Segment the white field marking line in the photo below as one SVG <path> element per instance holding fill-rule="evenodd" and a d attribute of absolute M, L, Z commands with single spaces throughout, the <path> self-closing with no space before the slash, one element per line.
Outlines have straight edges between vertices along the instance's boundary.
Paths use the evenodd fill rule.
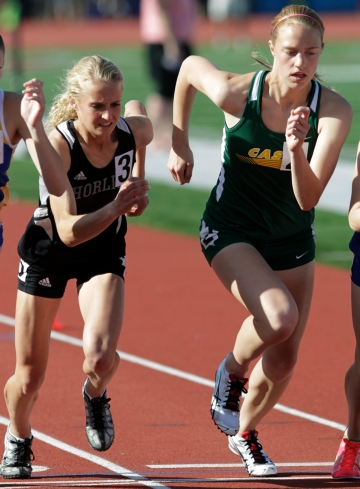
<path fill-rule="evenodd" d="M 141 484 L 153 488 L 157 488 L 161 487 L 165 489 L 169 489 L 161 484 L 146 478 L 121 466 L 102 458 L 72 446 L 45 434 L 36 430 L 32 430 L 34 437 L 54 447 L 81 458 L 85 459 L 98 465 L 104 467 L 113 472 Z M 8 426 L 10 420 L 0 415 L 0 424 Z"/>
<path fill-rule="evenodd" d="M 126 361 L 140 365 L 147 368 L 151 369 L 186 380 L 202 385 L 213 388 L 215 384 L 214 381 L 174 368 L 149 360 L 122 351 L 118 351 L 121 358 Z M 345 432 L 346 426 L 331 420 L 308 413 L 277 403 L 274 407 L 274 409 L 290 415 L 298 417 L 320 424 Z M 51 338 L 76 346 L 82 347 L 82 340 L 65 334 L 53 331 L 51 333 Z M 7 325 L 14 326 L 16 321 L 13 318 L 0 314 L 0 322 Z"/>
<path fill-rule="evenodd" d="M 180 468 L 178 469 L 187 468 L 243 468 L 244 464 L 240 463 L 234 464 L 236 463 L 226 464 L 221 463 L 219 464 L 190 464 L 156 465 L 147 465 L 147 467 L 154 469 L 175 469 Z M 317 462 L 303 463 L 279 463 L 275 462 L 277 467 L 313 467 L 332 466 L 334 462 L 323 462 L 315 463 Z"/>

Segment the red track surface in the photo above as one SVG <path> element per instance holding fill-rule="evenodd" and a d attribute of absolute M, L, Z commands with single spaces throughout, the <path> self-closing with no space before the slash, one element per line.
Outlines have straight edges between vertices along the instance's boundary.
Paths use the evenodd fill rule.
<path fill-rule="evenodd" d="M 81 393 L 84 376 L 82 369 L 83 354 L 80 347 L 53 340 L 47 376 L 32 416 L 33 429 L 146 477 L 152 481 L 160 480 L 168 487 L 202 487 L 255 488 L 302 487 L 316 488 L 335 487 L 358 487 L 358 483 L 335 482 L 330 478 L 330 466 L 280 467 L 280 476 L 267 481 L 249 479 L 242 467 L 184 468 L 149 468 L 148 465 L 171 464 L 237 464 L 240 460 L 228 450 L 226 438 L 213 425 L 209 412 L 211 388 L 122 360 L 119 370 L 109 387 L 113 415 L 116 427 L 116 439 L 112 448 L 106 453 L 94 453 L 86 442 L 84 430 L 84 411 Z M 223 289 L 201 255 L 198 240 L 131 226 L 128 235 L 128 273 L 126 279 L 126 310 L 124 327 L 119 345 L 120 350 L 212 380 L 218 364 L 232 346 L 237 329 L 246 315 L 245 310 Z M 287 406 L 344 424 L 346 420 L 346 405 L 343 390 L 343 376 L 352 359 L 354 343 L 350 316 L 348 272 L 317 265 L 315 295 L 307 331 L 304 338 L 295 375 L 280 403 Z M 275 462 L 301 463 L 330 462 L 334 459 L 342 431 L 274 410 L 259 425 L 261 443 Z M 119 487 L 131 485 L 130 481 L 97 464 L 66 452 L 37 439 L 34 443 L 35 465 L 49 467 L 47 471 L 32 474 L 31 484 L 52 488 L 64 483 L 68 487 Z M 1 297 L 0 314 L 14 318 L 18 259 L 16 245 L 34 206 L 14 203 L 4 210 L 5 242 L 1 258 Z M 71 281 L 60 311 L 60 320 L 65 326 L 63 333 L 81 339 L 82 323 L 76 300 L 75 284 Z M 1 357 L 0 386 L 13 373 L 14 365 L 13 327 L 0 324 L 0 349 Z M 0 415 L 7 417 L 4 401 L 0 399 Z M 0 479 L 0 486 L 16 487 L 15 483 Z M 239 480 L 216 482 L 209 480 L 216 477 Z M 5 434 L 5 426 L 0 425 L 0 435 Z M 21 487 L 29 487 L 24 480 Z M 134 487 L 145 487 L 137 482 Z"/>

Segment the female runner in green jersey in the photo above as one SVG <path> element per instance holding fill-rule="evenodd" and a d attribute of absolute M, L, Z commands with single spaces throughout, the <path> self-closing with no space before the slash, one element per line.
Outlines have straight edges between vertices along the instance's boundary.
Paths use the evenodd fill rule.
<path fill-rule="evenodd" d="M 201 224 L 200 237 L 204 255 L 222 283 L 250 313 L 238 333 L 233 351 L 221 363 L 216 373 L 215 388 L 211 404 L 211 414 L 217 427 L 228 435 L 230 450 L 241 456 L 251 476 L 270 476 L 277 473 L 277 468 L 264 451 L 257 438 L 257 425 L 278 401 L 290 381 L 296 362 L 299 346 L 308 317 L 313 290 L 315 249 L 313 231 L 314 207 L 318 202 L 335 168 L 343 144 L 349 132 L 352 116 L 351 105 L 337 93 L 317 82 L 316 70 L 323 47 L 324 26 L 316 12 L 304 6 L 292 5 L 283 9 L 273 20 L 269 45 L 274 64 L 262 71 L 240 75 L 221 71 L 205 58 L 193 56 L 184 61 L 178 78 L 174 100 L 173 141 L 168 167 L 174 179 L 180 184 L 191 182 L 193 159 L 188 137 L 190 115 L 196 92 L 201 91 L 224 113 L 225 121 L 222 144 L 222 167 L 217 183 L 210 196 Z M 249 379 L 247 395 L 242 405 L 239 424 L 239 399 Z M 259 358 L 248 380 L 246 376 L 250 363 Z"/>

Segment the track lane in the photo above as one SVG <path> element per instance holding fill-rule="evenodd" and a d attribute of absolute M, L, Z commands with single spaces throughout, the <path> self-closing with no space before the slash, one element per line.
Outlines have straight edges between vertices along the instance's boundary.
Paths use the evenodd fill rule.
<path fill-rule="evenodd" d="M 211 379 L 220 360 L 232 344 L 236 329 L 247 314 L 218 283 L 201 255 L 197 240 L 131 227 L 128 236 L 129 273 L 126 278 L 126 314 L 119 348 L 145 358 Z M 210 387 L 196 385 L 123 361 L 118 374 L 109 387 L 117 433 L 116 445 L 105 454 L 109 460 L 139 473 L 153 471 L 147 465 L 189 463 L 237 463 L 237 457 L 228 451 L 225 437 L 213 426 L 209 413 Z M 341 423 L 346 420 L 345 398 L 342 391 L 343 376 L 354 354 L 349 305 L 349 281 L 347 272 L 317 266 L 315 297 L 308 328 L 304 338 L 295 375 L 280 403 Z M 81 449 L 88 450 L 83 432 L 84 422 L 81 388 L 84 379 L 81 369 L 83 356 L 80 348 L 52 342 L 48 374 L 32 419 L 35 428 Z M 272 410 L 260 427 L 260 440 L 274 460 L 281 463 L 332 462 L 342 432 Z M 17 257 L 8 241 L 16 241 L 22 215 L 26 214 L 25 223 L 31 212 L 29 206 L 10 206 L 4 214 L 17 223 L 13 230 L 5 223 L 5 247 L 1 259 L 4 279 L 8 285 L 6 299 L 1 304 L 1 313 L 13 316 L 16 288 Z M 63 332 L 81 339 L 82 323 L 77 304 L 74 285 L 70 284 L 60 312 L 60 320 L 67 326 Z M 8 359 L 0 377 L 2 384 L 13 371 L 14 359 L 11 327 L 0 326 L 0 355 Z M 221 478 L 224 474 L 220 468 L 215 472 L 196 473 L 201 487 L 238 487 L 239 481 L 209 481 L 214 477 Z M 328 467 L 319 467 L 314 477 L 325 477 L 314 483 L 313 474 L 304 487 L 332 487 Z M 304 475 L 303 469 L 295 468 L 291 475 L 293 481 L 264 483 L 264 487 L 294 487 L 296 476 Z M 171 486 L 197 486 L 182 474 L 172 475 L 178 482 L 171 481 Z M 245 487 L 263 487 L 262 482 L 249 480 Z M 0 413 L 6 415 L 5 405 L 0 400 Z M 191 477 L 191 469 L 187 469 L 187 476 Z M 230 478 L 237 475 L 227 473 Z"/>

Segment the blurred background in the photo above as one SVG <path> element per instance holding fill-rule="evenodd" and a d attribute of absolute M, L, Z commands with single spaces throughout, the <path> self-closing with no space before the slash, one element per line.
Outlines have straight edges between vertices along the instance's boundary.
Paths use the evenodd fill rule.
<path fill-rule="evenodd" d="M 347 210 L 351 189 L 351 178 L 360 132 L 360 0 L 309 0 L 288 2 L 283 0 L 187 0 L 195 10 L 186 39 L 193 53 L 205 56 L 221 69 L 232 72 L 243 73 L 259 69 L 250 56 L 251 51 L 257 51 L 270 59 L 267 41 L 270 36 L 270 20 L 288 3 L 306 4 L 320 14 L 325 24 L 325 46 L 318 71 L 323 77 L 323 83 L 340 92 L 354 107 L 354 121 L 328 194 L 318 206 L 315 228 L 318 236 L 317 261 L 349 269 L 352 258 L 347 246 L 351 233 L 347 223 Z M 0 30 L 6 45 L 5 67 L 0 86 L 6 90 L 21 91 L 23 81 L 36 77 L 43 80 L 48 109 L 61 87 L 61 81 L 69 68 L 84 55 L 98 54 L 107 57 L 120 67 L 124 74 L 124 102 L 131 99 L 141 99 L 156 120 L 157 87 L 149 69 L 148 32 L 153 27 L 152 37 L 156 36 L 157 28 L 151 17 L 143 13 L 141 0 L 0 0 Z M 191 137 L 195 158 L 194 181 L 185 188 L 174 186 L 166 169 L 166 162 L 169 151 L 166 140 L 149 148 L 147 155 L 147 174 L 151 184 L 151 205 L 142 217 L 131 221 L 132 224 L 156 227 L 174 232 L 197 236 L 199 223 L 210 189 L 215 183 L 220 167 L 220 146 L 224 116 L 205 96 L 197 94 L 191 120 Z M 37 199 L 37 175 L 26 152 L 19 146 L 10 170 L 12 200 L 23 199 L 35 203 Z M 180 0 L 163 0 L 165 4 L 180 5 Z M 168 112 L 159 118 L 167 121 Z M 172 70 L 173 66 L 167 62 L 167 69 Z M 172 129 L 168 121 L 165 128 Z"/>

